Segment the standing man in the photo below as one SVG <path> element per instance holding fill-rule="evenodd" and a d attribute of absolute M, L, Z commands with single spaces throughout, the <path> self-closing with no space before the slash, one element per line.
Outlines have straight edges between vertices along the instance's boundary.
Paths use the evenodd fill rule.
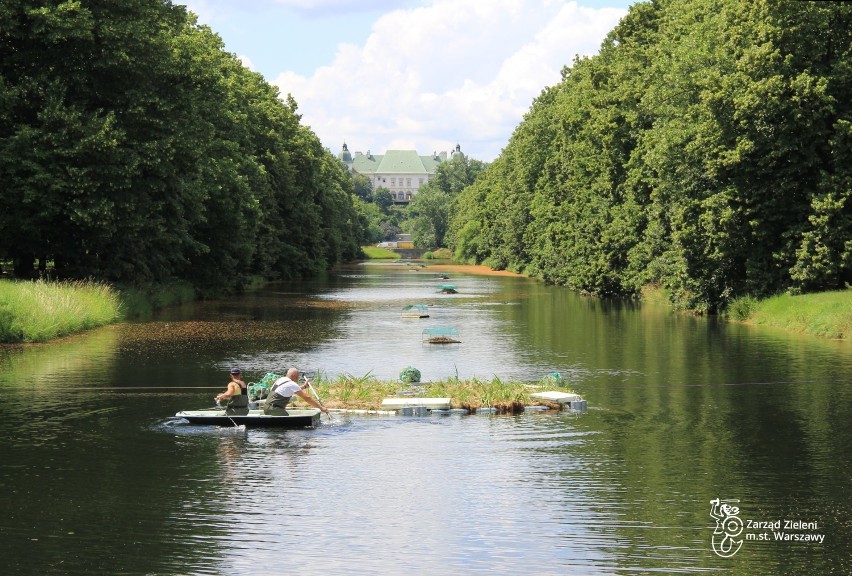
<path fill-rule="evenodd" d="M 305 378 L 305 383 L 301 385 L 297 384 L 300 377 L 299 369 L 293 368 L 288 369 L 286 376 L 277 379 L 272 385 L 270 394 L 263 407 L 264 413 L 268 415 L 287 415 L 286 407 L 294 394 L 305 400 L 309 404 L 321 410 L 322 412 L 327 413 L 327 409 L 319 404 L 316 400 L 303 391 L 309 384 L 307 378 Z"/>

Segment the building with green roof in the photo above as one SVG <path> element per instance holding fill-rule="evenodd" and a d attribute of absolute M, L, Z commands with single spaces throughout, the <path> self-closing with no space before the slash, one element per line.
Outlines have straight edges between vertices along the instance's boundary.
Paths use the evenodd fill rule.
<path fill-rule="evenodd" d="M 370 179 L 374 190 L 383 187 L 390 191 L 396 203 L 404 204 L 411 201 L 420 187 L 434 175 L 437 166 L 448 159 L 446 151 L 425 156 L 419 154 L 414 150 L 388 150 L 382 155 L 373 155 L 369 150 L 365 153 L 355 152 L 354 157 L 349 151 L 345 142 L 338 156 L 348 167 L 351 172 L 363 175 Z M 457 144 L 450 158 L 462 155 L 459 144 Z"/>

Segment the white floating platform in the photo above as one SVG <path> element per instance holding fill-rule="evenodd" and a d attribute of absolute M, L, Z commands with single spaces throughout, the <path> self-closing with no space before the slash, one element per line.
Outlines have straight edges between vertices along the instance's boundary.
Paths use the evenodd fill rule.
<path fill-rule="evenodd" d="M 548 391 L 546 392 L 539 392 L 530 394 L 531 397 L 549 401 L 561 403 L 569 403 L 573 401 L 577 401 L 582 400 L 581 396 L 574 394 L 556 391 Z"/>
<path fill-rule="evenodd" d="M 573 409 L 586 410 L 586 402 L 580 395 L 556 391 L 548 391 L 529 394 L 531 397 L 558 403 L 564 405 L 566 404 Z"/>
<path fill-rule="evenodd" d="M 382 400 L 382 409 L 396 410 L 409 407 L 424 407 L 428 409 L 447 410 L 451 408 L 451 398 L 387 398 Z"/>

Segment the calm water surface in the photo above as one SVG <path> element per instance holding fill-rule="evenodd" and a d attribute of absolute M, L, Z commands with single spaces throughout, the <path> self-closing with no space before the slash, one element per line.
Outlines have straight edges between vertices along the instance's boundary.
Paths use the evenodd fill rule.
<path fill-rule="evenodd" d="M 0 388 L 6 409 L 0 453 L 0 574 L 340 574 L 697 574 L 852 574 L 852 425 L 852 349 L 849 344 L 671 314 L 663 307 L 589 299 L 523 278 L 458 275 L 442 281 L 426 268 L 356 266 L 312 283 L 274 285 L 237 299 L 196 304 L 160 312 L 152 321 L 113 326 L 46 345 L 0 348 Z M 303 431 L 198 428 L 171 417 L 177 410 L 210 405 L 231 364 L 239 364 L 252 380 L 291 365 L 326 373 L 394 379 L 405 366 L 418 367 L 427 381 L 453 376 L 536 380 L 554 370 L 588 399 L 586 414 L 532 412 L 517 416 L 338 417 L 338 425 Z M 727 559 L 715 553 L 711 499 L 737 500 L 740 548 Z M 426 327 L 457 327 L 462 344 L 441 347 L 420 342 Z M 404 305 L 427 303 L 430 319 L 400 319 Z M 460 294 L 438 295 L 439 283 L 454 283 Z M 755 527 L 754 522 L 781 523 L 780 528 Z M 778 540 L 781 532 L 802 540 Z"/>

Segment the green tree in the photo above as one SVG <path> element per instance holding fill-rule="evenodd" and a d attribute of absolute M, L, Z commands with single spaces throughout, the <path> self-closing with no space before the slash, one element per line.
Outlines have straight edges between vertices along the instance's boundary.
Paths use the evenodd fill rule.
<path fill-rule="evenodd" d="M 271 276 L 308 274 L 358 254 L 357 237 L 364 235 L 351 200 L 352 181 L 310 130 L 301 125 L 294 101 L 281 102 L 275 89 L 224 50 L 221 39 L 182 8 L 160 0 L 95 3 L 53 0 L 34 6 L 25 2 L 0 3 L 0 172 L 2 176 L 0 258 L 13 259 L 18 275 L 33 274 L 33 260 L 54 260 L 58 274 L 70 277 L 94 277 L 131 283 L 188 279 L 204 290 L 225 291 L 237 289 L 249 273 Z"/>
<path fill-rule="evenodd" d="M 390 208 L 393 204 L 393 196 L 390 191 L 390 190 L 384 187 L 379 187 L 374 191 L 372 199 L 373 203 L 384 213 L 387 214 Z"/>
<path fill-rule="evenodd" d="M 373 189 L 371 180 L 367 177 L 357 173 L 352 176 L 353 186 L 353 191 L 356 196 L 362 200 L 367 201 L 371 201 L 373 194 Z"/>
<path fill-rule="evenodd" d="M 460 154 L 447 161 L 439 164 L 436 168 L 434 176 L 419 189 L 408 211 L 415 246 L 431 248 L 442 247 L 446 245 L 445 239 L 449 226 L 450 215 L 456 198 L 460 192 L 474 183 L 479 175 L 486 167 L 485 163 Z"/>
<path fill-rule="evenodd" d="M 852 209 L 850 202 L 850 59 L 852 7 L 844 4 L 783 1 L 692 0 L 683 2 L 637 2 L 605 40 L 597 57 L 576 59 L 559 84 L 541 93 L 499 157 L 475 184 L 461 193 L 452 213 L 448 236 L 457 256 L 501 268 L 524 269 L 549 281 L 596 294 L 632 294 L 651 281 L 666 286 L 677 304 L 697 311 L 716 312 L 736 295 L 837 288 L 849 282 Z"/>

